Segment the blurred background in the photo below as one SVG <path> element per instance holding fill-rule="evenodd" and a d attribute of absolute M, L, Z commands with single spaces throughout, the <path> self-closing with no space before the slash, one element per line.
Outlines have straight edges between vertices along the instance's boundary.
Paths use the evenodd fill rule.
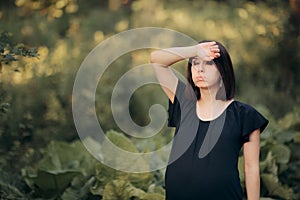
<path fill-rule="evenodd" d="M 93 48 L 112 35 L 134 28 L 152 26 L 172 29 L 184 33 L 198 41 L 205 39 L 218 40 L 226 46 L 232 57 L 237 81 L 237 99 L 252 105 L 265 115 L 271 122 L 261 137 L 261 199 L 300 199 L 300 193 L 300 52 L 300 0 L 283 1 L 279 0 L 214 0 L 210 1 L 200 0 L 46 0 L 1 0 L 0 5 L 0 170 L 0 199 L 147 199 L 151 200 L 164 199 L 164 169 L 142 174 L 132 174 L 114 170 L 96 161 L 85 149 L 80 141 L 75 128 L 72 115 L 72 89 L 76 73 L 84 59 Z M 153 137 L 146 139 L 137 139 L 129 136 L 121 131 L 114 121 L 110 106 L 111 95 L 114 85 L 123 74 L 134 67 L 149 62 L 149 53 L 154 49 L 144 49 L 127 53 L 113 62 L 105 72 L 99 83 L 96 96 L 96 106 L 99 122 L 110 140 L 121 148 L 134 152 L 147 152 L 158 149 L 171 141 L 173 130 L 165 127 Z M 150 85 L 139 88 L 131 98 L 129 108 L 132 119 L 139 125 L 144 126 L 150 122 L 148 114 L 151 105 L 158 103 L 167 108 L 168 101 L 158 85 Z M 174 65 L 175 69 L 185 75 L 185 62 Z M 241 182 L 244 188 L 242 157 L 240 157 Z M 162 155 L 162 160 L 167 159 L 167 155 Z M 85 138 L 92 143 L 92 138 Z"/>

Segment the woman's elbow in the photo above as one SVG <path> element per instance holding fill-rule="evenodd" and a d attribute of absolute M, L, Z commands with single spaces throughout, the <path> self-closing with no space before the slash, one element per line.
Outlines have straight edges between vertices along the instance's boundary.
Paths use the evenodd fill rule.
<path fill-rule="evenodd" d="M 150 58 L 150 62 L 153 63 L 158 63 L 158 52 L 156 51 L 152 52 L 151 51 Z"/>
<path fill-rule="evenodd" d="M 248 174 L 259 174 L 260 172 L 260 170 L 259 163 L 245 163 L 244 168 L 245 173 Z"/>

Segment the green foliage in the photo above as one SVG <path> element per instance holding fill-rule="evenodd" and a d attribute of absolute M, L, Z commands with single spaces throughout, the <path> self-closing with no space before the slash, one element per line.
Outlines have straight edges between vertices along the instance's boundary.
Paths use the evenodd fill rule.
<path fill-rule="evenodd" d="M 292 153 L 294 146 L 300 146 L 295 139 L 299 130 L 300 124 L 299 111 L 299 107 L 295 107 L 295 111 L 287 114 L 276 122 L 270 125 L 270 129 L 274 129 L 262 142 L 261 150 L 262 154 L 261 169 L 261 174 L 265 195 L 278 197 L 284 199 L 299 199 L 299 187 L 293 185 L 293 181 L 283 178 L 289 174 L 287 178 L 295 177 L 298 172 L 294 169 L 299 165 L 300 158 L 298 154 Z"/>
<path fill-rule="evenodd" d="M 34 190 L 36 194 L 47 197 L 51 196 L 58 195 L 67 188 L 75 177 L 80 176 L 89 177 L 93 172 L 93 166 L 96 162 L 81 143 L 79 140 L 70 144 L 63 142 L 58 142 L 52 141 L 48 146 L 45 154 L 43 159 L 39 161 L 33 169 L 23 169 L 22 174 L 27 184 Z"/>
<path fill-rule="evenodd" d="M 147 193 L 140 189 L 136 188 L 129 183 L 125 181 L 112 181 L 105 186 L 103 193 L 103 200 L 107 200 L 124 199 L 124 200 L 133 198 L 139 200 L 161 200 L 165 199 L 164 195 L 152 193 Z"/>
<path fill-rule="evenodd" d="M 94 194 L 103 196 L 104 199 L 113 199 L 114 195 L 119 196 L 118 198 L 123 199 L 131 199 L 128 197 L 136 197 L 140 199 L 147 199 L 148 193 L 147 195 L 145 191 L 149 190 L 150 185 L 152 185 L 152 190 L 151 195 L 164 197 L 160 194 L 155 194 L 155 191 L 162 191 L 158 189 L 161 188 L 161 180 L 154 180 L 154 174 L 149 172 L 147 173 L 128 173 L 116 170 L 104 165 L 100 163 L 96 167 L 96 180 L 91 188 L 91 192 Z M 139 152 L 134 144 L 126 137 L 121 133 L 114 131 L 109 131 L 106 135 L 109 140 L 120 148 L 132 152 Z M 129 168 L 133 163 L 129 163 L 125 158 L 120 160 L 119 158 L 111 153 L 107 154 L 109 155 L 103 154 L 103 158 L 107 164 L 110 160 L 115 162 L 111 164 L 120 165 L 126 164 L 129 170 Z M 139 161 L 135 162 L 134 165 L 147 165 L 146 161 Z M 105 143 L 100 147 L 106 149 Z"/>
<path fill-rule="evenodd" d="M 164 199 L 164 192 L 160 184 L 161 180 L 154 180 L 154 173 L 127 173 L 113 169 L 95 160 L 83 146 L 79 140 L 71 143 L 52 141 L 48 146 L 42 159 L 32 167 L 27 167 L 22 170 L 22 174 L 27 184 L 32 190 L 35 196 L 47 198 L 60 196 L 63 199 L 72 199 L 73 196 L 79 195 L 82 199 L 87 199 L 90 195 L 100 196 L 104 199 L 125 199 L 135 198 L 143 200 L 158 199 Z M 107 137 L 113 142 L 120 145 L 127 150 L 131 150 L 138 152 L 136 148 L 132 142 L 122 134 L 114 131 L 107 132 Z M 92 144 L 92 138 L 86 138 Z M 100 144 L 99 148 L 106 148 Z"/>
<path fill-rule="evenodd" d="M 156 172 L 139 174 L 131 173 L 127 173 L 113 169 L 94 160 L 78 140 L 72 143 L 58 142 L 51 142 L 45 152 L 44 158 L 37 163 L 33 169 L 29 168 L 23 170 L 23 175 L 28 185 L 34 190 L 36 194 L 46 197 L 58 195 L 65 199 L 78 195 L 85 199 L 92 195 L 100 196 L 104 199 L 128 199 L 132 198 L 141 199 L 164 199 L 164 191 L 161 185 L 163 181 L 161 176 L 157 179 L 154 178 Z M 298 188 L 285 182 L 281 177 L 288 171 L 290 171 L 290 177 L 297 176 L 298 170 L 292 171 L 300 160 L 299 156 L 291 161 L 291 144 L 296 144 L 294 140 L 288 142 L 277 142 L 276 137 L 288 131 L 295 131 L 295 125 L 300 123 L 300 119 L 294 118 L 293 125 L 282 129 L 271 137 L 262 140 L 262 156 L 260 164 L 262 187 L 262 195 L 267 196 L 284 199 L 298 199 L 299 195 L 295 192 Z M 130 140 L 121 133 L 114 131 L 109 131 L 106 135 L 110 141 L 119 147 L 132 152 L 138 152 L 137 148 Z M 243 167 L 243 158 L 241 157 L 239 161 L 239 169 L 241 177 L 241 183 L 244 184 Z M 278 123 L 271 125 L 270 129 L 274 126 L 283 122 L 291 114 L 287 114 L 283 119 L 279 120 Z M 114 156 L 102 154 L 101 158 L 114 160 Z M 90 138 L 86 138 L 90 144 L 98 145 Z M 98 144 L 99 150 L 106 148 L 104 144 Z M 294 132 L 296 136 L 299 133 Z M 120 162 L 126 162 L 125 159 Z M 138 164 L 143 164 L 139 161 Z M 297 115 L 300 113 L 293 113 Z"/>
<path fill-rule="evenodd" d="M 13 41 L 12 36 L 12 34 L 6 31 L 2 31 L 1 33 L 0 31 L 0 72 L 2 72 L 2 64 L 7 64 L 7 65 L 14 61 L 17 61 L 17 57 L 15 56 L 30 57 L 38 57 L 37 47 L 28 48 L 23 44 L 17 44 Z"/>
<path fill-rule="evenodd" d="M 266 130 L 262 135 L 261 146 L 260 171 L 261 177 L 261 196 L 272 197 L 276 199 L 291 199 L 295 200 L 300 198 L 300 189 L 296 180 L 299 175 L 298 169 L 300 158 L 293 150 L 295 147 L 299 148 L 299 141 L 296 139 L 300 129 L 299 107 L 295 106 L 295 112 L 290 112 L 278 120 L 273 120 L 271 116 L 269 118 L 271 122 Z M 242 156 L 240 156 L 238 165 L 240 173 L 241 184 L 245 187 L 244 183 L 245 179 L 244 174 L 244 165 L 243 167 L 244 160 Z M 260 111 L 268 116 L 268 111 L 260 106 Z M 295 178 L 295 182 L 291 180 Z"/>
<path fill-rule="evenodd" d="M 0 107 L 0 111 L 3 113 L 6 113 L 10 107 L 10 104 L 8 103 L 1 103 Z"/>

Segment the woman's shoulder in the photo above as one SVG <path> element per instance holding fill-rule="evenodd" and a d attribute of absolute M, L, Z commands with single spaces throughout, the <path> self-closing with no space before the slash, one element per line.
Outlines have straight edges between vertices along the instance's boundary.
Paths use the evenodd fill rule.
<path fill-rule="evenodd" d="M 243 129 L 243 133 L 246 134 L 250 133 L 254 130 L 258 128 L 260 128 L 261 133 L 264 130 L 268 123 L 268 120 L 255 108 L 251 105 L 238 101 L 235 100 L 234 103 L 236 112 L 236 115 L 239 119 L 242 124 Z"/>
<path fill-rule="evenodd" d="M 239 100 L 235 100 L 231 103 L 235 106 L 232 107 L 237 111 L 242 114 L 254 112 L 258 112 L 257 111 L 254 107 L 254 106 L 251 105 L 240 101 Z"/>
<path fill-rule="evenodd" d="M 238 100 L 234 100 L 233 102 L 237 108 L 242 109 L 247 109 L 245 110 L 251 109 L 255 109 L 252 105 L 242 102 Z"/>

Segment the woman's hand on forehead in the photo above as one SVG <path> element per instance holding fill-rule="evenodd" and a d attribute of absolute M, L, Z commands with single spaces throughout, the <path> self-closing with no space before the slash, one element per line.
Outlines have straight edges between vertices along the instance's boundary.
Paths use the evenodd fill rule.
<path fill-rule="evenodd" d="M 197 57 L 202 60 L 206 61 L 210 61 L 214 59 L 215 58 L 220 57 L 220 50 L 218 45 L 214 41 L 212 42 L 204 42 L 196 45 L 196 49 L 197 55 L 195 58 Z"/>

